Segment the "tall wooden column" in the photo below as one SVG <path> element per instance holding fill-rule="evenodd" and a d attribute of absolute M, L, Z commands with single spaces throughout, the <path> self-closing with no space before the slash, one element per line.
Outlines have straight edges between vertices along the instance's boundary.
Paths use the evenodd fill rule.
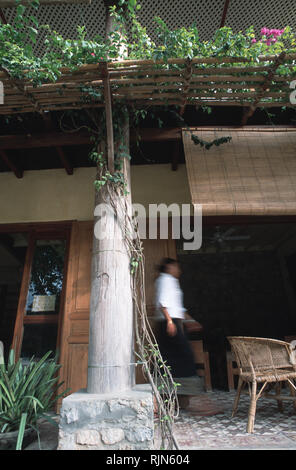
<path fill-rule="evenodd" d="M 102 207 L 102 204 L 106 205 L 108 210 L 103 215 L 100 223 L 104 236 L 99 240 L 94 233 L 93 243 L 91 285 L 90 318 L 88 365 L 88 379 L 87 392 L 98 394 L 120 392 L 132 388 L 134 384 L 133 325 L 133 305 L 130 272 L 130 261 L 125 242 L 122 236 L 122 225 L 124 221 L 124 214 L 121 213 L 122 201 L 123 196 L 116 196 L 113 200 L 120 215 L 119 219 L 115 217 L 107 187 L 103 186 L 100 191 L 96 191 L 95 200 L 95 207 Z M 129 194 L 125 201 L 126 211 L 131 212 L 130 179 L 130 162 L 124 158 L 124 172 L 128 187 Z M 105 147 L 109 166 L 112 159 L 112 152 L 117 144 L 109 141 L 113 133 L 109 122 L 107 126 L 107 139 Z M 122 123 L 125 133 L 125 144 L 128 148 L 129 130 L 129 124 L 128 119 Z M 98 228 L 99 216 L 95 214 L 94 226 Z M 107 28 L 113 27 L 107 13 Z M 110 108 L 108 113 L 106 109 L 106 118 L 110 117 Z M 105 87 L 106 99 L 108 95 L 108 89 Z"/>

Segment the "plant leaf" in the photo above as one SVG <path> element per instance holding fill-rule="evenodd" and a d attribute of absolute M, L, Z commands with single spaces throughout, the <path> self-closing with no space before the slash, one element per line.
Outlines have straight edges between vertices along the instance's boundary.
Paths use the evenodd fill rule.
<path fill-rule="evenodd" d="M 22 413 L 19 429 L 17 441 L 16 448 L 16 450 L 21 450 L 22 448 L 23 439 L 25 430 L 27 417 L 27 413 Z"/>

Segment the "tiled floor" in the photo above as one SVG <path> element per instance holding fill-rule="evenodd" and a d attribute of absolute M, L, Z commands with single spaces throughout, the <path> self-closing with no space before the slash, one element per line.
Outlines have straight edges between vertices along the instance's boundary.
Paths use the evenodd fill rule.
<path fill-rule="evenodd" d="M 231 418 L 232 409 L 235 393 L 216 390 L 210 393 L 203 393 L 190 399 L 190 405 L 186 410 L 182 410 L 174 425 L 174 430 L 180 449 L 187 450 L 296 450 L 296 416 L 291 402 L 284 402 L 284 412 L 280 413 L 277 408 L 277 401 L 262 398 L 258 400 L 255 424 L 255 434 L 246 433 L 249 399 L 248 395 L 241 395 L 237 416 Z M 41 428 L 41 441 L 43 450 L 55 450 L 57 446 L 57 429 L 45 422 Z M 38 450 L 39 446 L 36 440 L 26 450 Z M 213 412 L 219 412 L 213 416 Z"/>
<path fill-rule="evenodd" d="M 249 395 L 241 395 L 238 411 L 235 417 L 231 418 L 232 408 L 236 392 L 215 391 L 210 393 L 206 393 L 191 398 L 189 407 L 181 412 L 175 423 L 175 435 L 181 449 L 228 450 L 247 450 L 251 449 L 262 450 L 274 449 L 278 450 L 287 449 L 296 450 L 296 415 L 291 402 L 284 402 L 284 413 L 278 412 L 277 401 L 264 398 L 260 398 L 257 403 L 255 426 L 253 435 L 246 433 L 246 429 L 249 401 Z M 218 411 L 218 414 L 210 416 L 211 411 Z"/>

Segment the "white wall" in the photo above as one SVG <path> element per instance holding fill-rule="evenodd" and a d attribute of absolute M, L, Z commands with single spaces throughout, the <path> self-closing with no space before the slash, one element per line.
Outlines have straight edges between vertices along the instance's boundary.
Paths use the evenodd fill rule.
<path fill-rule="evenodd" d="M 94 200 L 94 190 L 95 168 L 79 168 L 74 170 L 74 174 L 70 176 L 62 169 L 31 171 L 25 171 L 22 179 L 18 179 L 12 172 L 0 173 L 0 223 L 40 222 L 66 220 L 89 220 L 93 218 Z M 185 164 L 179 166 L 178 170 L 173 172 L 169 163 L 159 165 L 151 165 L 131 166 L 131 173 L 132 195 L 133 202 L 143 204 L 147 209 L 148 203 L 163 203 L 170 204 L 176 202 L 180 204 L 190 203 L 190 196 Z"/>

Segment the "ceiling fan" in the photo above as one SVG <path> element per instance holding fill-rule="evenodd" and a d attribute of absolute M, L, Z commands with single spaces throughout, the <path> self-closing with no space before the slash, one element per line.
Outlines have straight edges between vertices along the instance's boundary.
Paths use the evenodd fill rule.
<path fill-rule="evenodd" d="M 220 226 L 216 226 L 215 228 L 216 230 L 214 234 L 208 237 L 205 237 L 212 243 L 217 243 L 221 244 L 228 241 L 235 241 L 246 240 L 250 239 L 250 235 L 236 235 L 232 236 L 233 232 L 234 234 L 236 230 L 235 226 L 229 229 L 224 232 L 221 231 L 221 227 Z"/>

